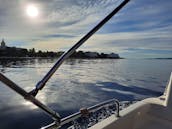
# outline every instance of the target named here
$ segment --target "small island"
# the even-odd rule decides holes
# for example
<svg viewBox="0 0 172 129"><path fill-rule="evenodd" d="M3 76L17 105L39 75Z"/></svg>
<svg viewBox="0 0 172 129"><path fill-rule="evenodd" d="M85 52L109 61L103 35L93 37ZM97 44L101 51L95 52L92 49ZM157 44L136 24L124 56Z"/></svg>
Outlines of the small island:
<svg viewBox="0 0 172 129"><path fill-rule="evenodd" d="M4 40L2 40L0 48L0 58L35 58L40 57L44 58L55 57L53 58L61 56L64 52L63 51L55 52L51 51L47 51L45 52L40 50L36 52L34 48L30 49L29 50L25 48L21 48L13 47L6 46L6 44ZM70 58L87 59L121 59L119 55L115 53L106 54L104 53L92 52L86 51L88 52L80 51L75 51L70 57Z"/></svg>

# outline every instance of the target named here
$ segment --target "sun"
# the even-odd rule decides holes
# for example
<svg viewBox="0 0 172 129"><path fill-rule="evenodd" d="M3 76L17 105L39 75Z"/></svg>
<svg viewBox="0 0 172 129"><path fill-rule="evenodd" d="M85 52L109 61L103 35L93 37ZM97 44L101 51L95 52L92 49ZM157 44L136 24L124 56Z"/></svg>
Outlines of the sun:
<svg viewBox="0 0 172 129"><path fill-rule="evenodd" d="M39 13L38 10L38 8L37 7L33 5L28 5L30 6L27 6L26 12L29 17L37 17Z"/></svg>

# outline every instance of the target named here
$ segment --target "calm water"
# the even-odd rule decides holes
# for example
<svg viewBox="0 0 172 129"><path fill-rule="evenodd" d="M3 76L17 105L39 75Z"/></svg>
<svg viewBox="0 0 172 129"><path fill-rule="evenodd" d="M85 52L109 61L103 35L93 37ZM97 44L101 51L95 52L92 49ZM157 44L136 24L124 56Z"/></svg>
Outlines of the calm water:
<svg viewBox="0 0 172 129"><path fill-rule="evenodd" d="M70 59L65 62L55 74L47 84L45 88L38 94L37 98L45 104L52 108L61 114L62 117L78 111L79 108L84 107L90 106L111 98L116 98L120 100L129 100L142 99L150 97L157 96L161 95L164 90L166 84L172 70L172 60L139 60L135 59L129 60L125 59L121 60L100 60ZM20 96L0 82L0 129L35 129L47 124L52 120L39 109L33 105L26 101ZM15 61L0 61L0 71L19 85L26 90L29 91L34 88L35 84L40 80L51 67L55 63L55 59L29 59L31 60Z"/></svg>

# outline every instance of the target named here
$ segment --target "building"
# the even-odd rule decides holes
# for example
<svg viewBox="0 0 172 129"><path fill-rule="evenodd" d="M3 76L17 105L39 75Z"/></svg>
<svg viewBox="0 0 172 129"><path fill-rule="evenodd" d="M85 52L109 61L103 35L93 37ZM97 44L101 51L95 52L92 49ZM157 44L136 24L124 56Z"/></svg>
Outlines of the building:
<svg viewBox="0 0 172 129"><path fill-rule="evenodd" d="M6 42L5 44L4 39L2 39L0 49L6 49Z"/></svg>
<svg viewBox="0 0 172 129"><path fill-rule="evenodd" d="M2 39L0 49L0 57L26 57L27 55L27 51L28 53L27 49L23 48L19 48L6 46L6 44L4 40L5 39Z"/></svg>

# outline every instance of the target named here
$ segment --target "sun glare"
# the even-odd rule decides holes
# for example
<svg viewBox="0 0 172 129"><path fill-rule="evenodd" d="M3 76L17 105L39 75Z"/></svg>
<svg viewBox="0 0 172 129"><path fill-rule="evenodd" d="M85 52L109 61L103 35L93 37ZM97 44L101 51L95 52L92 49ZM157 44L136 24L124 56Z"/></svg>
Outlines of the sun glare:
<svg viewBox="0 0 172 129"><path fill-rule="evenodd" d="M37 17L38 15L38 8L37 7L33 5L30 5L28 6L26 11L28 16L33 17Z"/></svg>

